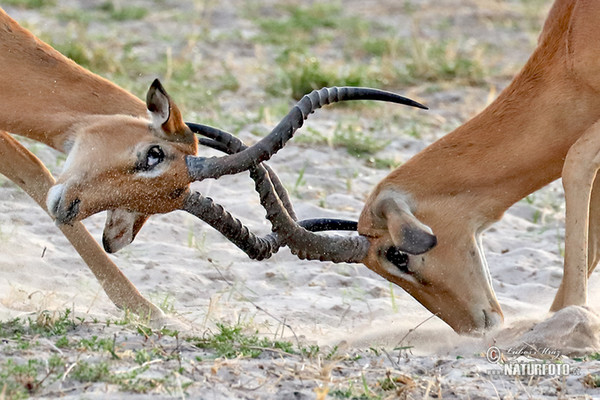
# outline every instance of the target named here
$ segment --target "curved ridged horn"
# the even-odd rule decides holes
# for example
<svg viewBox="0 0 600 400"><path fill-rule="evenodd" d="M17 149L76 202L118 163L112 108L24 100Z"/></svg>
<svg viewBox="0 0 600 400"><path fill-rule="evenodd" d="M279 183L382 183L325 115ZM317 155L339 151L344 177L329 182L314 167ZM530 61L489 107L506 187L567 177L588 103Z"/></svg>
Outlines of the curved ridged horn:
<svg viewBox="0 0 600 400"><path fill-rule="evenodd" d="M262 237L258 237L220 205L196 192L191 192L185 201L183 209L206 222L222 234L229 240L242 250L252 259L262 260L268 258L285 245L277 233L272 233ZM209 126L191 123L187 123L191 130L209 137L198 140L201 144L230 154L248 148L243 142L231 134ZM295 214L287 192L275 173L267 166L252 167L251 170L258 169L257 174L259 179L267 181L272 184L271 189L275 191L277 197L281 201L280 205L289 217L295 220ZM358 222L345 220L320 218L297 221L298 225L307 230L313 232L329 230L348 231L356 231Z"/></svg>
<svg viewBox="0 0 600 400"><path fill-rule="evenodd" d="M189 213L198 217L213 227L239 248L247 254L249 258L259 260L267 259L285 245L280 235L276 233L271 233L261 237L254 234L244 225L238 219L234 217L220 205L216 203L210 198L204 197L199 192L192 192L185 201L183 209ZM308 219L296 222L298 225L309 231L314 232L328 230L356 230L358 224L354 221L330 219Z"/></svg>
<svg viewBox="0 0 600 400"><path fill-rule="evenodd" d="M263 259L278 251L280 246L287 245L292 253L303 259L339 262L360 262L366 257L369 247L368 239L362 236L345 237L341 236L328 236L318 235L312 232L327 230L357 230L357 225L356 221L309 220L296 222L294 217L289 214L288 209L281 200L279 194L270 178L276 175L261 164L250 168L250 174L255 183L256 189L260 196L261 203L267 212L267 219L272 223L274 233L261 238L257 237L238 221L232 222L223 222L233 217L225 211L214 219L219 222L218 226L212 225L253 258ZM204 143L211 147L218 149L224 146L230 151L239 150L246 147L238 138L226 132L204 125L187 123L192 131L205 135L210 138ZM184 210L193 214L206 221L206 211L194 203L200 203L200 194L194 194L187 199ZM230 225L234 227L230 230L221 228ZM239 233L239 240L232 236ZM287 191L281 186L287 199ZM211 141L218 143L214 146Z"/></svg>
<svg viewBox="0 0 600 400"><path fill-rule="evenodd" d="M199 192L193 192L185 199L183 210L188 212L203 220L222 234L229 240L248 255L252 259L262 260L277 252L281 245L277 235L273 234L266 235L265 237L259 237L254 234L244 225L218 204L213 202L212 198L204 197Z"/></svg>
<svg viewBox="0 0 600 400"><path fill-rule="evenodd" d="M229 133L213 127L201 124L191 123L187 122L187 126L195 133L205 136L207 138L200 138L198 143L229 154L234 154L249 148L240 139ZM295 220L297 219L288 193L284 186L281 182L279 178L271 168L265 165L272 183L278 196L291 217Z"/></svg>
<svg viewBox="0 0 600 400"><path fill-rule="evenodd" d="M291 203L284 205L266 170L260 163L268 159L286 144L310 113L323 106L336 101L365 99L390 101L426 109L428 108L412 100L387 92L372 89L343 87L343 88L324 88L303 97L269 135L250 148L243 149L243 143L228 133L214 129L206 131L206 136L220 143L214 148L235 148L238 152L229 156L216 158L187 157L188 171L192 180L200 180L208 178L217 178L223 175L236 173L249 169L261 202L267 213L267 218L271 223L280 243L287 245L294 254L303 259L339 262L362 262L367 255L370 245L369 240L363 236L355 236L351 237L318 235L306 229L295 221L295 216L287 211L291 208ZM288 199L286 191L283 199ZM201 133L202 129L196 129Z"/></svg>
<svg viewBox="0 0 600 400"><path fill-rule="evenodd" d="M332 236L318 235L304 228L292 219L275 193L274 187L268 178L266 172L260 165L250 170L251 177L255 182L256 189L260 196L261 203L267 212L267 218L272 224L273 230L290 249L292 253L303 259L338 262L359 263L367 256L370 244L367 238L363 236Z"/></svg>
<svg viewBox="0 0 600 400"><path fill-rule="evenodd" d="M235 174L249 169L269 159L291 139L296 131L303 125L303 121L312 113L325 105L340 101L355 100L371 100L392 102L420 108L427 109L424 105L402 96L392 93L376 89L353 87L332 87L313 91L301 99L274 129L271 133L254 145L242 151L227 156L207 158L203 157L187 156L186 159L190 181L196 181L211 178L217 178L224 175Z"/></svg>

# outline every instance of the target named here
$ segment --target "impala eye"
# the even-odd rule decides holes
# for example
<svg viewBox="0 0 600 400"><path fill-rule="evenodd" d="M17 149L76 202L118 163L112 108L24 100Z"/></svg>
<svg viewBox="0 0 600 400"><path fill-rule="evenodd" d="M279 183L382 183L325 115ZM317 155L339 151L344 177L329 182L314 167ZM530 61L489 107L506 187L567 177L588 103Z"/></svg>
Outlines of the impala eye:
<svg viewBox="0 0 600 400"><path fill-rule="evenodd" d="M143 170L147 171L152 169L163 161L165 157L164 153L160 146L156 145L149 148L147 152L145 161L142 166Z"/></svg>
<svg viewBox="0 0 600 400"><path fill-rule="evenodd" d="M390 247L386 253L386 259L392 263L402 272L406 274L411 274L411 272L408 268L409 258L407 254L403 252L401 252L398 248L394 247Z"/></svg>

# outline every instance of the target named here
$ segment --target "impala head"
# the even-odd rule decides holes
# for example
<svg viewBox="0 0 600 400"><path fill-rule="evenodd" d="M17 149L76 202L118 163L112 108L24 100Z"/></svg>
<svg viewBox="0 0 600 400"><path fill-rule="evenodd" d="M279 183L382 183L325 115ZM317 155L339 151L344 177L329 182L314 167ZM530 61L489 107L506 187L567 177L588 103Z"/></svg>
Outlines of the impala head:
<svg viewBox="0 0 600 400"><path fill-rule="evenodd" d="M416 217L415 205L408 195L392 189L382 190L372 195L363 210L358 226L359 236L325 236L306 231L292 220L276 197L271 187L260 179L256 179L261 201L274 228L292 252L301 258L325 260L337 262L359 262L400 286L459 333L479 334L502 323L503 316L491 285L491 279L480 246L478 234L468 234L472 226L452 218L455 214L462 215L456 207L446 207L447 215L440 211L443 205L434 205L422 220ZM481 232L474 229L470 232Z"/></svg>
<svg viewBox="0 0 600 400"><path fill-rule="evenodd" d="M164 213L181 207L188 191L190 181L185 160L186 156L195 154L197 150L197 139L185 124L177 107L170 99L157 79L149 89L147 96L148 119L119 115L98 115L81 122L72 134L68 147L68 155L63 172L48 194L47 205L49 212L61 223L68 223L85 218L99 211L117 209L136 212L128 222L134 237L146 217L142 214ZM124 213L119 213L118 218L111 222L124 221ZM121 229L112 226L117 232Z"/></svg>
<svg viewBox="0 0 600 400"><path fill-rule="evenodd" d="M384 190L375 193L365 207L359 225L359 236L328 236L318 235L304 228L295 221L277 195L267 173L261 165L254 165L250 170L250 175L255 181L261 200L280 242L288 246L293 253L304 259L315 259L337 262L361 262L384 277L402 287L459 333L480 333L502 323L503 317L491 285L491 279L476 235L463 234L471 228L449 223L445 224L434 206L430 217L422 221L415 216L415 206L409 196L394 190ZM239 151L233 147L240 148L228 134L221 132L210 136L222 143L232 152ZM296 119L279 125L281 131L293 133L300 125ZM199 216L192 200L185 210ZM199 175L210 175L202 170L205 161L198 162ZM305 118L313 110L308 108L295 118ZM433 234L432 229L424 223L430 220L438 237ZM452 214L458 210L447 207ZM313 99L310 104L318 104L318 100Z"/></svg>
<svg viewBox="0 0 600 400"><path fill-rule="evenodd" d="M73 133L64 172L49 192L47 202L48 211L61 223L76 221L103 210L110 210L103 238L105 249L111 253L130 243L150 214L167 212L177 209L185 209L186 200L190 198L189 184L194 181L245 171L268 159L284 145L312 112L326 104L347 100L374 100L391 102L422 108L426 107L410 99L391 93L375 89L351 87L325 88L305 96L268 136L249 149L239 142L233 149L234 140L224 136L217 140L209 140L210 146L232 154L224 157L195 157L198 142L193 133L183 121L180 112L157 80L148 91L147 104L150 120L120 115L95 116L81 122ZM219 130L196 124L190 124L199 133L209 135Z"/></svg>
<svg viewBox="0 0 600 400"><path fill-rule="evenodd" d="M425 217L421 223L413 214L415 207L409 196L396 190L386 189L371 197L365 206L359 224L359 232L369 238L370 245L367 257L362 261L368 267L401 287L459 333L479 334L500 324L503 320L502 312L494 293L487 265L480 246L478 235L469 234L469 227L457 225L455 218L453 223L445 223L441 204L418 215L435 215L435 219ZM427 236L432 229L436 237ZM408 241L409 246L397 246ZM430 228L422 223L428 221Z"/></svg>

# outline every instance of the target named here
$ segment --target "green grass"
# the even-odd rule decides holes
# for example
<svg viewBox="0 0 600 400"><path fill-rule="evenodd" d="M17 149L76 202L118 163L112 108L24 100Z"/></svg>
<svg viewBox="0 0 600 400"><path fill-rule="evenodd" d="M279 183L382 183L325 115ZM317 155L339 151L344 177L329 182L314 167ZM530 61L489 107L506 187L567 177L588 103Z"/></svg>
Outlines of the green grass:
<svg viewBox="0 0 600 400"><path fill-rule="evenodd" d="M138 368L133 368L127 371L116 371L106 362L94 363L96 362L79 361L71 373L73 378L79 382L86 383L103 382L109 384L118 385L120 389L125 392L140 393L147 393L161 386L173 385L174 382L170 382L170 377L157 378L141 376L150 369L148 366L141 366ZM189 381L186 385L192 384Z"/></svg>
<svg viewBox="0 0 600 400"><path fill-rule="evenodd" d="M406 398L407 394L413 389L415 384L413 379L405 375L395 374L388 370L383 378L377 380L375 385L370 384L364 374L361 374L360 379L355 380L351 380L344 386L334 390L329 393L332 398L341 399L346 399L375 400L391 398Z"/></svg>
<svg viewBox="0 0 600 400"><path fill-rule="evenodd" d="M320 145L326 145L335 148L343 148L350 154L358 158L364 159L367 166L377 169L393 170L403 163L395 158L383 158L375 156L375 154L385 148L390 142L389 140L382 140L374 137L372 129L364 130L357 122L345 124L341 123L337 125L332 135L327 135L316 129L309 127L304 127L303 131L294 136L294 143L311 146ZM297 188L304 184L304 172L302 169L292 191L295 192Z"/></svg>
<svg viewBox="0 0 600 400"><path fill-rule="evenodd" d="M49 336L64 335L73 330L81 321L73 317L70 309L66 309L64 312L60 313L45 311L40 312L34 320L29 317L25 319L16 318L5 322L0 322L0 337L5 338L26 335L34 335Z"/></svg>
<svg viewBox="0 0 600 400"><path fill-rule="evenodd" d="M406 79L410 81L427 81L431 82L447 80L462 80L472 84L481 84L487 73L481 61L481 56L476 49L475 51L468 51L462 48L459 42L452 40L426 40L414 37L409 44L410 55L405 66Z"/></svg>
<svg viewBox="0 0 600 400"><path fill-rule="evenodd" d="M318 58L287 49L277 59L279 67L274 78L268 82L265 90L272 95L279 96L286 95L298 100L313 90L333 86L360 86L377 87L382 86L376 76L364 66L338 65L323 65Z"/></svg>
<svg viewBox="0 0 600 400"><path fill-rule="evenodd" d="M30 359L23 363L17 363L10 357L0 365L0 397L13 400L29 398L31 395L35 394L45 385L49 385L58 380L64 371L64 366L63 359L56 355L52 355L46 360Z"/></svg>
<svg viewBox="0 0 600 400"><path fill-rule="evenodd" d="M584 386L595 389L600 387L600 375L596 374L587 374L583 379Z"/></svg>
<svg viewBox="0 0 600 400"><path fill-rule="evenodd" d="M172 294L166 293L160 293L156 292L149 295L149 300L167 314L172 314L176 313L175 300ZM188 235L188 241L189 247L193 247L197 245L203 245L203 243L197 243L194 235L193 234L193 230L190 230L191 236Z"/></svg>
<svg viewBox="0 0 600 400"><path fill-rule="evenodd" d="M364 132L363 129L355 124L347 124L339 123L335 131L333 137L332 142L335 147L344 147L348 153L358 158L362 158L366 156L374 154L386 147L389 143L389 141L374 138L370 132Z"/></svg>
<svg viewBox="0 0 600 400"><path fill-rule="evenodd" d="M278 67L270 78L266 82L265 91L272 96L289 96L296 100L315 89L334 86L359 86L381 88L391 88L426 82L458 81L472 85L482 85L489 73L482 62L482 52L477 49L470 51L462 49L457 41L439 41L419 39L412 39L408 41L400 41L394 45L380 41L380 56L376 56L369 64L348 62L339 60L324 62L308 50L295 50L291 48L284 49L276 60ZM392 46L403 46L399 49L392 49ZM405 54L398 58L396 54Z"/></svg>
<svg viewBox="0 0 600 400"><path fill-rule="evenodd" d="M306 185L306 180L304 176L306 169L306 165L305 165L298 171L298 175L296 180L292 189L292 192L295 196L300 197L300 194L299 189L304 186Z"/></svg>
<svg viewBox="0 0 600 400"><path fill-rule="evenodd" d="M124 73L121 66L121 62L110 52L108 48L100 47L88 46L85 41L80 41L70 40L63 42L53 42L52 46L57 50L80 65L88 69L106 74L115 72Z"/></svg>
<svg viewBox="0 0 600 400"><path fill-rule="evenodd" d="M81 23L87 26L89 23L101 21L106 24L112 22L121 22L131 20L140 20L144 18L148 15L148 8L124 5L120 2L116 3L112 1L107 1L93 8L72 8L62 9L58 12L57 16L61 21L73 23Z"/></svg>
<svg viewBox="0 0 600 400"><path fill-rule="evenodd" d="M12 6L24 8L29 9L37 9L56 5L56 0L3 0L2 6Z"/></svg>
<svg viewBox="0 0 600 400"><path fill-rule="evenodd" d="M22 399L43 393L46 388L58 379L64 379L67 373L70 380L74 380L84 383L102 382L118 386L120 391L139 393L145 393L160 388L168 392L176 387L186 388L191 382L178 381L175 375L181 373L179 352L166 350L159 342L161 338L177 338L178 332L167 329L153 330L143 325L132 323L130 319L114 322L108 321L104 323L106 328L113 324L120 326L127 326L147 344L132 351L124 351L124 347L129 346L127 337L117 339L117 334L103 336L97 335L85 336L78 340L71 339L78 329L87 329L85 319L74 317L69 309L56 313L40 312L36 318L16 319L0 323L0 335L7 343L0 350L4 360L0 364L0 399ZM154 362L175 363L172 369L159 378L142 376ZM54 347L63 350L57 355L52 355L45 359L40 359L36 356L48 342ZM138 365L123 371L117 364L129 360ZM86 358L93 357L96 361L92 362L81 359L82 354ZM46 342L38 341L39 336L46 337ZM96 325L100 322L91 322Z"/></svg>
<svg viewBox="0 0 600 400"><path fill-rule="evenodd" d="M143 7L132 6L128 6L121 4L122 2L115 3L114 1L107 1L98 7L99 10L106 12L111 19L118 21L132 20L136 20L143 19L148 13L148 9Z"/></svg>
<svg viewBox="0 0 600 400"><path fill-rule="evenodd" d="M425 37L416 33L407 38L399 36L393 27L382 25L376 21L365 21L345 14L343 8L337 3L316 3L308 6L286 6L280 10L283 16L263 18L255 10L250 16L260 29L260 34L252 40L256 43L268 44L280 50L276 60L278 67L266 81L266 92L271 95L288 96L298 99L312 90L327 86L364 86L394 88L409 84L428 82L460 81L467 84L481 85L490 72L483 62L486 47L468 45L465 38L442 39ZM327 62L321 55L325 42L337 49L337 55L327 54Z"/></svg>
<svg viewBox="0 0 600 400"><path fill-rule="evenodd" d="M240 325L229 326L221 323L217 323L218 332L202 338L191 338L187 340L199 348L213 350L216 357L232 358L243 357L257 358L265 352L270 350L285 353L294 353L293 345L289 342L281 341L276 341L263 337L259 337L256 332L249 335L243 332L244 328Z"/></svg>
<svg viewBox="0 0 600 400"><path fill-rule="evenodd" d="M290 96L295 99L299 99L305 94L325 86L370 86L379 87L386 82L377 67L372 68L364 63L350 62L357 59L356 41L364 40L368 42L364 47L368 49L366 53L377 53L381 55L386 51L381 47L387 45L381 41L368 39L374 26L355 17L346 16L340 3L314 3L308 6L287 6L282 8L283 17L273 18L254 17L261 32L253 41L268 44L280 48L276 61L279 68L267 80L266 90L269 95ZM341 46L338 57L331 62L324 63L317 49L325 43L334 43Z"/></svg>
<svg viewBox="0 0 600 400"><path fill-rule="evenodd" d="M251 13L255 18L262 32L254 39L259 42L277 45L288 45L292 42L299 46L318 43L331 38L331 32L338 27L345 21L341 18L342 10L341 2L316 2L311 5L287 5L279 7L280 12L284 15L278 18L261 18L258 14L258 10Z"/></svg>
<svg viewBox="0 0 600 400"><path fill-rule="evenodd" d="M369 157L366 161L366 165L372 168L379 169L388 170L392 170L400 166L403 163L395 158L387 158Z"/></svg>
<svg viewBox="0 0 600 400"><path fill-rule="evenodd" d="M78 10L73 12L65 11L60 18L70 21L68 32L60 36L52 34L37 34L41 39L64 55L83 67L91 71L116 82L130 91L142 82L135 82L135 78L147 67L133 54L132 50L138 43L136 38L132 37L127 40L119 40L102 36L88 34L85 20L70 20L74 12L80 15L88 15ZM95 20L94 16L90 15L88 20ZM144 87L150 84L143 83Z"/></svg>

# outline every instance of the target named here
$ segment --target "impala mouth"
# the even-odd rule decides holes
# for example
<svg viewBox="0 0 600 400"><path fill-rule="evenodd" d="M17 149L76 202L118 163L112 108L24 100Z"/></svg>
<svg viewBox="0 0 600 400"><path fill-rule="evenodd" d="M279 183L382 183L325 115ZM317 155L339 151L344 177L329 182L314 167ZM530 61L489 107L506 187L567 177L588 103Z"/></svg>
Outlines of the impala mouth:
<svg viewBox="0 0 600 400"><path fill-rule="evenodd" d="M484 330L487 331L498 326L502 324L503 320L503 317L499 314L495 312L489 312L485 310L482 310L484 315Z"/></svg>
<svg viewBox="0 0 600 400"><path fill-rule="evenodd" d="M386 251L385 256L386 259L393 264L402 272L408 274L411 272L408 269L409 257L407 253L403 252L397 247L392 246Z"/></svg>
<svg viewBox="0 0 600 400"><path fill-rule="evenodd" d="M473 337L482 337L494 329L502 325L503 321L503 316L497 312L483 309L482 308L480 316L483 315L483 318L477 318L474 322L474 326L466 329L457 328L453 326L451 327L458 333Z"/></svg>

